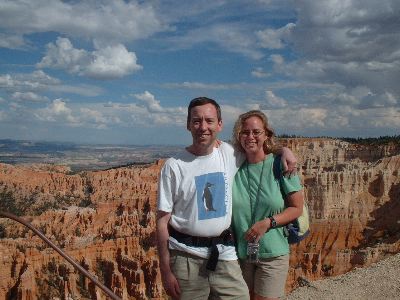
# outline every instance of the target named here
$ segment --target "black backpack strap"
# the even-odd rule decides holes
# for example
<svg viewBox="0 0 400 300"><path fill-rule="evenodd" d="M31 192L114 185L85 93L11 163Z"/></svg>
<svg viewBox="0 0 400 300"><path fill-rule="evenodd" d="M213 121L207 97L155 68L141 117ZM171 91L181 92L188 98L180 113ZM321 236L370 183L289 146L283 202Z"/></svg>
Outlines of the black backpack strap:
<svg viewBox="0 0 400 300"><path fill-rule="evenodd" d="M281 155L276 155L274 156L273 169L273 173L276 180L278 180L280 188L281 193L285 201L286 196L283 190L281 182L282 181L282 177L281 162Z"/></svg>
<svg viewBox="0 0 400 300"><path fill-rule="evenodd" d="M283 189L282 184L282 180L283 176L281 168L281 155L276 155L274 156L273 169L273 173L275 178L279 183L280 191L282 195L284 201L285 207L287 206L286 199L286 195ZM283 233L285 237L289 237L289 231L288 226L292 226L292 224L290 223L284 226L283 227Z"/></svg>

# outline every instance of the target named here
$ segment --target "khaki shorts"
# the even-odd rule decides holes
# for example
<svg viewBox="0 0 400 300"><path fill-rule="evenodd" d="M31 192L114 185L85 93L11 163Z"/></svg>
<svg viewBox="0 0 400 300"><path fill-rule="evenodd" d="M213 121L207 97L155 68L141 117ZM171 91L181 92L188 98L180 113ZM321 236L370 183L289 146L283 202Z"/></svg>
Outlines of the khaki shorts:
<svg viewBox="0 0 400 300"><path fill-rule="evenodd" d="M181 294L181 300L210 299L235 299L240 300L245 299L249 299L249 292L246 284L243 278L241 270L238 261L223 261L219 260L215 271L208 271L206 268L207 260L181 251L170 250L170 261L171 269L177 279L180 286Z"/></svg>
<svg viewBox="0 0 400 300"><path fill-rule="evenodd" d="M277 298L285 296L285 287L289 265L289 254L272 258L262 259L257 263L249 263L244 260L240 261L241 266L244 278L249 288L249 290L260 296L264 297Z"/></svg>

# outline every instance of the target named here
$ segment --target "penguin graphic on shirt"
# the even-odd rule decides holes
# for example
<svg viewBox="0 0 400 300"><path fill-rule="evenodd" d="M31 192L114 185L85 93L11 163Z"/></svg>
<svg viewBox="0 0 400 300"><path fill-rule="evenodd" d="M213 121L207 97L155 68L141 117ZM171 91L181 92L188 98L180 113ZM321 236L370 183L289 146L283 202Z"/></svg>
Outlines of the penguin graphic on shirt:
<svg viewBox="0 0 400 300"><path fill-rule="evenodd" d="M208 173L197 176L195 176L195 185L197 213L198 220L206 220L210 219L219 218L225 216L229 213L227 206L230 195L226 193L230 187L226 178L223 172L216 172L212 173Z"/></svg>
<svg viewBox="0 0 400 300"><path fill-rule="evenodd" d="M212 196L211 187L215 184L209 183L211 182L206 182L203 192L203 203L206 211L216 211L213 206L213 194Z"/></svg>

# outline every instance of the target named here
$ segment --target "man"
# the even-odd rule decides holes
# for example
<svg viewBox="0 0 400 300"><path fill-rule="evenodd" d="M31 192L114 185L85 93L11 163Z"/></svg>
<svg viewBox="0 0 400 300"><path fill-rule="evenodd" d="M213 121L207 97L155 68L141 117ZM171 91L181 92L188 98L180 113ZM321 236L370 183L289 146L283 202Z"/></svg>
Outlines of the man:
<svg viewBox="0 0 400 300"><path fill-rule="evenodd" d="M220 107L215 100L204 97L192 99L188 107L187 128L192 133L192 144L186 148L186 152L178 157L168 159L162 169L159 184L157 227L157 239L161 274L164 287L168 295L176 299L249 299L249 294L247 286L243 279L236 255L232 234L229 229L231 221L232 193L232 184L234 176L244 157L235 157L232 146L223 142L215 148L218 133L222 130L222 121ZM291 155L291 160L295 163L295 158ZM288 149L288 156L292 154Z"/></svg>

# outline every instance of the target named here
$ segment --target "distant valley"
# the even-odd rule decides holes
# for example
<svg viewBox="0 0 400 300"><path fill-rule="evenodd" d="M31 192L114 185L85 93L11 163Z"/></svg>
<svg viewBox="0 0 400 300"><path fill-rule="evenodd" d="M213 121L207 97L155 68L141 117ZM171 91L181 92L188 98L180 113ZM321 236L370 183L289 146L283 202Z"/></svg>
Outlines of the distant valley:
<svg viewBox="0 0 400 300"><path fill-rule="evenodd" d="M86 145L63 142L49 142L22 140L0 139L0 162L11 164L51 164L68 166L72 172L107 169L122 166L152 163L159 159L167 158L181 151L184 147L180 146L152 145Z"/></svg>

